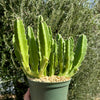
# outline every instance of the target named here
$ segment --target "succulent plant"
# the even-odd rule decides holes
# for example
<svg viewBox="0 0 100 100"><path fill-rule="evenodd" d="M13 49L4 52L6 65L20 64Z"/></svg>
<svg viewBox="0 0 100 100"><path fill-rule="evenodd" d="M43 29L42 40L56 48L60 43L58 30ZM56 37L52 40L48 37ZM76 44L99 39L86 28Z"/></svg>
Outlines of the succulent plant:
<svg viewBox="0 0 100 100"><path fill-rule="evenodd" d="M24 25L22 20L18 18L15 22L14 27L14 29L13 42L15 50L15 54L19 61L21 65L21 67L26 75L33 78L36 77L38 78L44 76L58 75L59 76L72 77L78 70L83 60L86 53L87 47L87 39L85 35L84 34L79 37L76 47L74 51L74 41L72 37L70 37L67 39L63 39L61 35L61 34L58 33L55 40L54 38L53 40L51 28L47 25L42 16L39 16L38 21L37 32L37 36L35 36L33 31L32 27L28 26L28 36L26 36L25 31Z"/></svg>

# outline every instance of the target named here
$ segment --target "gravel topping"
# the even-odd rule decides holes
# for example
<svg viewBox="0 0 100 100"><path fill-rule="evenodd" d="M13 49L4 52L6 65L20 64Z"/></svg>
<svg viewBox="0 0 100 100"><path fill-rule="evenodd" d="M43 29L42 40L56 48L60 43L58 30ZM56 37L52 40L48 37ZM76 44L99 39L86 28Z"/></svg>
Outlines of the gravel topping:
<svg viewBox="0 0 100 100"><path fill-rule="evenodd" d="M58 76L55 75L51 76L46 76L39 78L41 79L36 78L32 79L33 78L28 78L31 79L32 81L41 82L47 82L45 83L49 82L47 83L60 82L64 82L70 80L70 78L66 78L65 76Z"/></svg>

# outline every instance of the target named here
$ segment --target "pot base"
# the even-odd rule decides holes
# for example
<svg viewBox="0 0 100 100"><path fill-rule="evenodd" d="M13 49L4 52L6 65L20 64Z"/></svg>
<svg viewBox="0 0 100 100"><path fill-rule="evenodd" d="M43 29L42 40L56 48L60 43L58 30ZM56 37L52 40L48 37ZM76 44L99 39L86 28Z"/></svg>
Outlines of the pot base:
<svg viewBox="0 0 100 100"><path fill-rule="evenodd" d="M36 82L29 79L28 78L29 83L31 98L31 100L67 100L68 88L69 88L70 80L64 82L52 83L48 83Z"/></svg>

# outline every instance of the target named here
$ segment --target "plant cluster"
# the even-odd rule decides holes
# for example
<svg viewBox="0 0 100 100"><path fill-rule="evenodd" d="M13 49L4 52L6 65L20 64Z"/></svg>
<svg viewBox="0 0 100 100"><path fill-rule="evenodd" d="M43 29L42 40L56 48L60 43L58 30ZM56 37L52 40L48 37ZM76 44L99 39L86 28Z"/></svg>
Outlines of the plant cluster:
<svg viewBox="0 0 100 100"><path fill-rule="evenodd" d="M85 35L81 35L78 40L78 42L74 53L74 41L72 37L71 37L67 39L63 39L61 35L59 34L57 34L56 39L53 39L52 36L52 32L50 27L48 27L48 26L45 21L44 21L42 16L39 16L38 20L37 31L37 36L35 37L32 27L29 26L28 29L28 33L27 38L26 38L24 25L21 19L17 19L14 26L14 31L15 35L13 36L13 40L15 51L15 53L18 59L21 64L23 70L26 75L30 77L37 77L39 78L43 76L47 76L56 75L54 74L61 76L72 77L78 70L80 65L83 60L86 53L87 47L87 40Z"/></svg>

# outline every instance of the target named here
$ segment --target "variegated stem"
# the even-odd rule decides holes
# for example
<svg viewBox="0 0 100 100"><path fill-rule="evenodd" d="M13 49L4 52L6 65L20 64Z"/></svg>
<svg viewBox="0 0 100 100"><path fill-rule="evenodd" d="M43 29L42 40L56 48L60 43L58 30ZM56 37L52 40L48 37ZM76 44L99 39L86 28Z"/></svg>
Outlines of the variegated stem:
<svg viewBox="0 0 100 100"><path fill-rule="evenodd" d="M29 26L28 29L28 34L29 48L29 57L31 68L34 72L38 73L39 57L38 52L38 47L37 42L34 35L33 29Z"/></svg>
<svg viewBox="0 0 100 100"><path fill-rule="evenodd" d="M43 59L43 56L47 57L49 59L50 54L51 50L51 39L52 39L50 34L49 29L47 25L44 21L41 21L39 25L39 36L40 44L40 48L42 57ZM41 19L42 19L42 18L41 17Z"/></svg>
<svg viewBox="0 0 100 100"><path fill-rule="evenodd" d="M56 69L58 65L58 45L55 39L54 42L54 68Z"/></svg>
<svg viewBox="0 0 100 100"><path fill-rule="evenodd" d="M14 50L18 52L15 53L18 58L21 58L19 60L21 61L24 68L26 70L30 73L31 73L31 70L29 66L29 58L28 51L29 49L26 37L25 33L25 29L23 23L21 19L17 19L14 24L14 28L15 38L15 45L16 47L14 48L18 50Z"/></svg>
<svg viewBox="0 0 100 100"><path fill-rule="evenodd" d="M43 22L43 17L39 16L38 18L37 31L37 35L36 42L37 40L38 49L39 59L41 63L42 58L41 53L40 46L39 33L39 25L42 20Z"/></svg>
<svg viewBox="0 0 100 100"><path fill-rule="evenodd" d="M72 68L74 57L74 50L73 52L74 46L74 41L72 37L69 38L69 39L65 41L65 51L64 56L65 66L65 70L63 76L65 73L65 75L69 73L70 69Z"/></svg>
<svg viewBox="0 0 100 100"><path fill-rule="evenodd" d="M73 65L74 55L74 39L72 37L68 38L70 39L70 66L68 70L68 74L71 69Z"/></svg>
<svg viewBox="0 0 100 100"><path fill-rule="evenodd" d="M51 76L55 74L54 61L54 53L52 52L50 56L50 60L49 69L49 76Z"/></svg>
<svg viewBox="0 0 100 100"><path fill-rule="evenodd" d="M47 25L43 20L42 16L40 16L39 20L40 20L40 23L39 23L39 30L38 31L39 31L39 34L37 35L38 37L37 38L39 39L40 51L41 52L41 60L40 63L43 61L43 57L47 58L48 60L50 56L50 52L51 52L51 40L52 40L52 37L50 33L49 27ZM44 74L46 74L46 69L44 69ZM41 67L41 66L40 66ZM41 68L40 69L41 69Z"/></svg>
<svg viewBox="0 0 100 100"><path fill-rule="evenodd" d="M40 68L39 77L45 76L44 75L44 71L47 66L48 62L48 58L44 57L43 58L40 64Z"/></svg>
<svg viewBox="0 0 100 100"><path fill-rule="evenodd" d="M59 69L59 75L61 75L63 71L63 64L64 62L63 55L64 57L63 52L63 44L64 40L63 40L62 36L59 35L60 39L59 37L58 44L58 59L59 67L60 71Z"/></svg>
<svg viewBox="0 0 100 100"><path fill-rule="evenodd" d="M15 33L13 36L13 39L14 51L18 61L19 61L20 65L23 66L22 63L22 59L20 51L19 44L16 38L16 43L15 40ZM15 30L14 29L14 31L15 31Z"/></svg>
<svg viewBox="0 0 100 100"><path fill-rule="evenodd" d="M69 39L65 41L65 49L66 47L64 56L65 64L65 69L64 74L68 73L68 70L70 66L70 39Z"/></svg>
<svg viewBox="0 0 100 100"><path fill-rule="evenodd" d="M54 75L55 71L54 64L54 39L52 39L51 52L49 60L49 76L50 76Z"/></svg>
<svg viewBox="0 0 100 100"><path fill-rule="evenodd" d="M31 71L31 73L29 72L25 69L23 68L25 67L21 67L21 68L26 76L33 78L39 78L39 74Z"/></svg>
<svg viewBox="0 0 100 100"><path fill-rule="evenodd" d="M71 69L69 74L74 75L78 70L78 69L80 66L82 62L83 61L86 54L87 48L87 39L85 35L81 35L78 40L75 52L74 58L73 65Z"/></svg>

